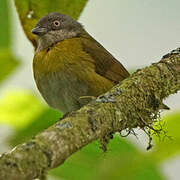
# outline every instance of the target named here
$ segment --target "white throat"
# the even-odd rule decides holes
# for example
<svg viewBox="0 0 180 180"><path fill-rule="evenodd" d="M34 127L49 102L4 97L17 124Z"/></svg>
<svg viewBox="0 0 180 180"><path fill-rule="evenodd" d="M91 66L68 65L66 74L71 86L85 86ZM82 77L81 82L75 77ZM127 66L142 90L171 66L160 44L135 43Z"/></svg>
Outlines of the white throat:
<svg viewBox="0 0 180 180"><path fill-rule="evenodd" d="M79 36L80 32L79 30L77 31L69 31L65 29L60 29L62 30L50 31L44 35L43 36L39 36L38 39L38 46L36 50L36 52L42 51L44 49L52 46L58 42L62 41L66 39L68 39Z"/></svg>

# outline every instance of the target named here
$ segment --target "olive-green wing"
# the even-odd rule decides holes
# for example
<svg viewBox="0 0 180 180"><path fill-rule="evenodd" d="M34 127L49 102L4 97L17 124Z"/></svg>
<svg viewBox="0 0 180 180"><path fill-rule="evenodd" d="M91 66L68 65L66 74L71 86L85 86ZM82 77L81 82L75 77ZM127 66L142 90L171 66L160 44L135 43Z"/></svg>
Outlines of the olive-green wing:
<svg viewBox="0 0 180 180"><path fill-rule="evenodd" d="M118 61L101 45L86 32L84 32L81 38L83 50L84 51L90 55L94 62L93 62L95 65L95 72L115 83L117 83L128 77L129 75L128 71L124 68L122 64Z"/></svg>

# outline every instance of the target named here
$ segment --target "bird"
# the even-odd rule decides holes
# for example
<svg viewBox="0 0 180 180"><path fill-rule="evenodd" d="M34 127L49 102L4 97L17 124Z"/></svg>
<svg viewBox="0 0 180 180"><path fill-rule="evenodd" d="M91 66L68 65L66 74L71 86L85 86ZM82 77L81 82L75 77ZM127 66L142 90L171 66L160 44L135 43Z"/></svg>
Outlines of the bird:
<svg viewBox="0 0 180 180"><path fill-rule="evenodd" d="M115 85L129 76L129 73L120 62L113 57L109 52L86 31L82 24L67 15L56 12L51 12L40 19L32 31L33 34L37 36L37 48L35 49L35 53L33 61L33 72L35 81L38 89L49 106L65 114L72 112L77 110L89 102L92 98L80 98L83 97L97 97L109 90Z"/></svg>

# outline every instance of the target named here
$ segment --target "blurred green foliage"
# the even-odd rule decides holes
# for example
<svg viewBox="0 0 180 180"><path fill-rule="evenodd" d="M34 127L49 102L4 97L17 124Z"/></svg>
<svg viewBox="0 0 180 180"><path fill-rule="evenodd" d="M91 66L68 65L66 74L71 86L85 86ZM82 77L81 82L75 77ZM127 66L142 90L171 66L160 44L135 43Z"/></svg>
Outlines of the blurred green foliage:
<svg viewBox="0 0 180 180"><path fill-rule="evenodd" d="M105 153L101 151L97 142L95 142L87 146L68 159L63 165L58 168L51 170L49 174L54 175L57 177L62 177L62 179L73 180L102 180L100 179L107 180L120 180L118 179L127 180L145 180L143 179L152 180L159 180L163 179L152 160L151 160L137 150L136 147L131 144L126 140L122 139L117 134L108 146L108 151Z"/></svg>
<svg viewBox="0 0 180 180"><path fill-rule="evenodd" d="M178 113L173 113L170 115L164 117L163 120L164 125L163 128L167 131L166 135L170 137L163 136L160 138L159 139L156 135L154 138L155 142L155 147L150 156L157 162L160 163L165 160L172 157L172 156L179 155L180 151L180 132L179 134L180 126L180 122L179 124L180 118L180 113L176 112Z"/></svg>
<svg viewBox="0 0 180 180"><path fill-rule="evenodd" d="M173 140L164 139L166 140L160 142L159 138L155 138L155 148L149 153L144 153L140 151L126 139L120 138L117 134L108 146L108 150L105 154L99 147L98 142L94 142L85 147L66 160L66 162L61 166L50 171L50 175L65 180L97 180L101 179L108 180L117 180L121 179L130 180L160 180L165 179L159 171L157 167L163 161L175 155L179 154L180 148L180 137L179 133L180 125L178 121L180 118L180 113L176 113L165 117L166 127L168 134L173 137ZM37 97L32 92L23 90L21 91L13 91L9 92L0 99L0 124L7 124L13 127L15 131L9 142L11 146L14 146L25 141L44 129L57 122L62 115L58 112L49 108L41 103ZM30 31L40 17L51 11L58 11L69 15L76 19L79 17L87 1L88 0L46 0L42 1L38 0L15 0L20 19L26 34L34 44L35 40ZM0 32L2 36L0 38L0 82L6 78L17 66L19 63L12 55L10 49L10 44L11 40L10 35L10 31L11 27L9 21L10 18L7 0L0 0L0 15L1 25Z"/></svg>
<svg viewBox="0 0 180 180"><path fill-rule="evenodd" d="M52 125L58 121L62 115L61 113L47 107L42 109L44 110L40 113L35 113L33 112L35 116L32 118L31 119L27 125L22 128L17 129L15 134L14 135L11 139L10 142L12 146L14 146L18 144L22 143L36 135L38 133ZM32 101L31 102L32 104Z"/></svg>
<svg viewBox="0 0 180 180"><path fill-rule="evenodd" d="M1 124L5 123L11 125L16 128L23 128L25 127L35 118L44 111L45 108L35 96L31 93L27 91L22 91L24 90L20 91L11 91L7 93L4 97L0 99L0 122Z"/></svg>
<svg viewBox="0 0 180 180"><path fill-rule="evenodd" d="M0 69L0 83L10 74L13 72L19 63L16 59L12 54L10 50L11 35L10 30L11 29L10 22L10 18L8 4L8 0L0 0L0 20L1 24L0 33Z"/></svg>
<svg viewBox="0 0 180 180"><path fill-rule="evenodd" d="M1 48L0 51L0 68L1 66L0 73L0 83L8 77L8 75L10 75L16 68L19 64L19 63L11 53L9 49L5 48Z"/></svg>
<svg viewBox="0 0 180 180"><path fill-rule="evenodd" d="M4 48L7 47L5 48L9 47L10 43L10 21L8 7L8 1L6 0L0 0L0 20L1 24L0 33L1 34L0 41L0 48Z"/></svg>

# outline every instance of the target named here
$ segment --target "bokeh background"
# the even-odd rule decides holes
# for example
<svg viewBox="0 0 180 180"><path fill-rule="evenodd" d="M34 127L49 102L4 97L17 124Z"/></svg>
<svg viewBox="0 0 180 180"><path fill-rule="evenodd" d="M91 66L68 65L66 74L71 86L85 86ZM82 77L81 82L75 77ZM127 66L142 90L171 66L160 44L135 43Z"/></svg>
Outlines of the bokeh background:
<svg viewBox="0 0 180 180"><path fill-rule="evenodd" d="M89 0L79 19L89 33L116 57L128 70L132 71L149 65L160 60L163 55L180 46L180 14L179 9L180 5L180 1L176 0L169 1L157 0L111 0ZM108 147L108 152L104 153L100 150L98 142L93 143L74 155L66 161L64 165L54 170L49 173L49 179L79 180L102 179L108 179L117 180L121 179L138 180L157 180L161 179L180 180L180 135L179 131L180 127L180 92L169 97L165 102L172 110L162 112L164 127L172 140L168 138L154 138L154 146L152 150L146 152L147 142L147 138L145 134L136 128L138 139L132 135L127 138L120 138L117 134ZM14 146L25 141L40 131L57 121L62 114L49 108L43 100L38 92L33 79L32 68L32 62L34 50L32 45L26 37L22 29L14 4L12 0L0 0L0 21L1 25L0 32L0 131L0 153L10 150Z"/></svg>

